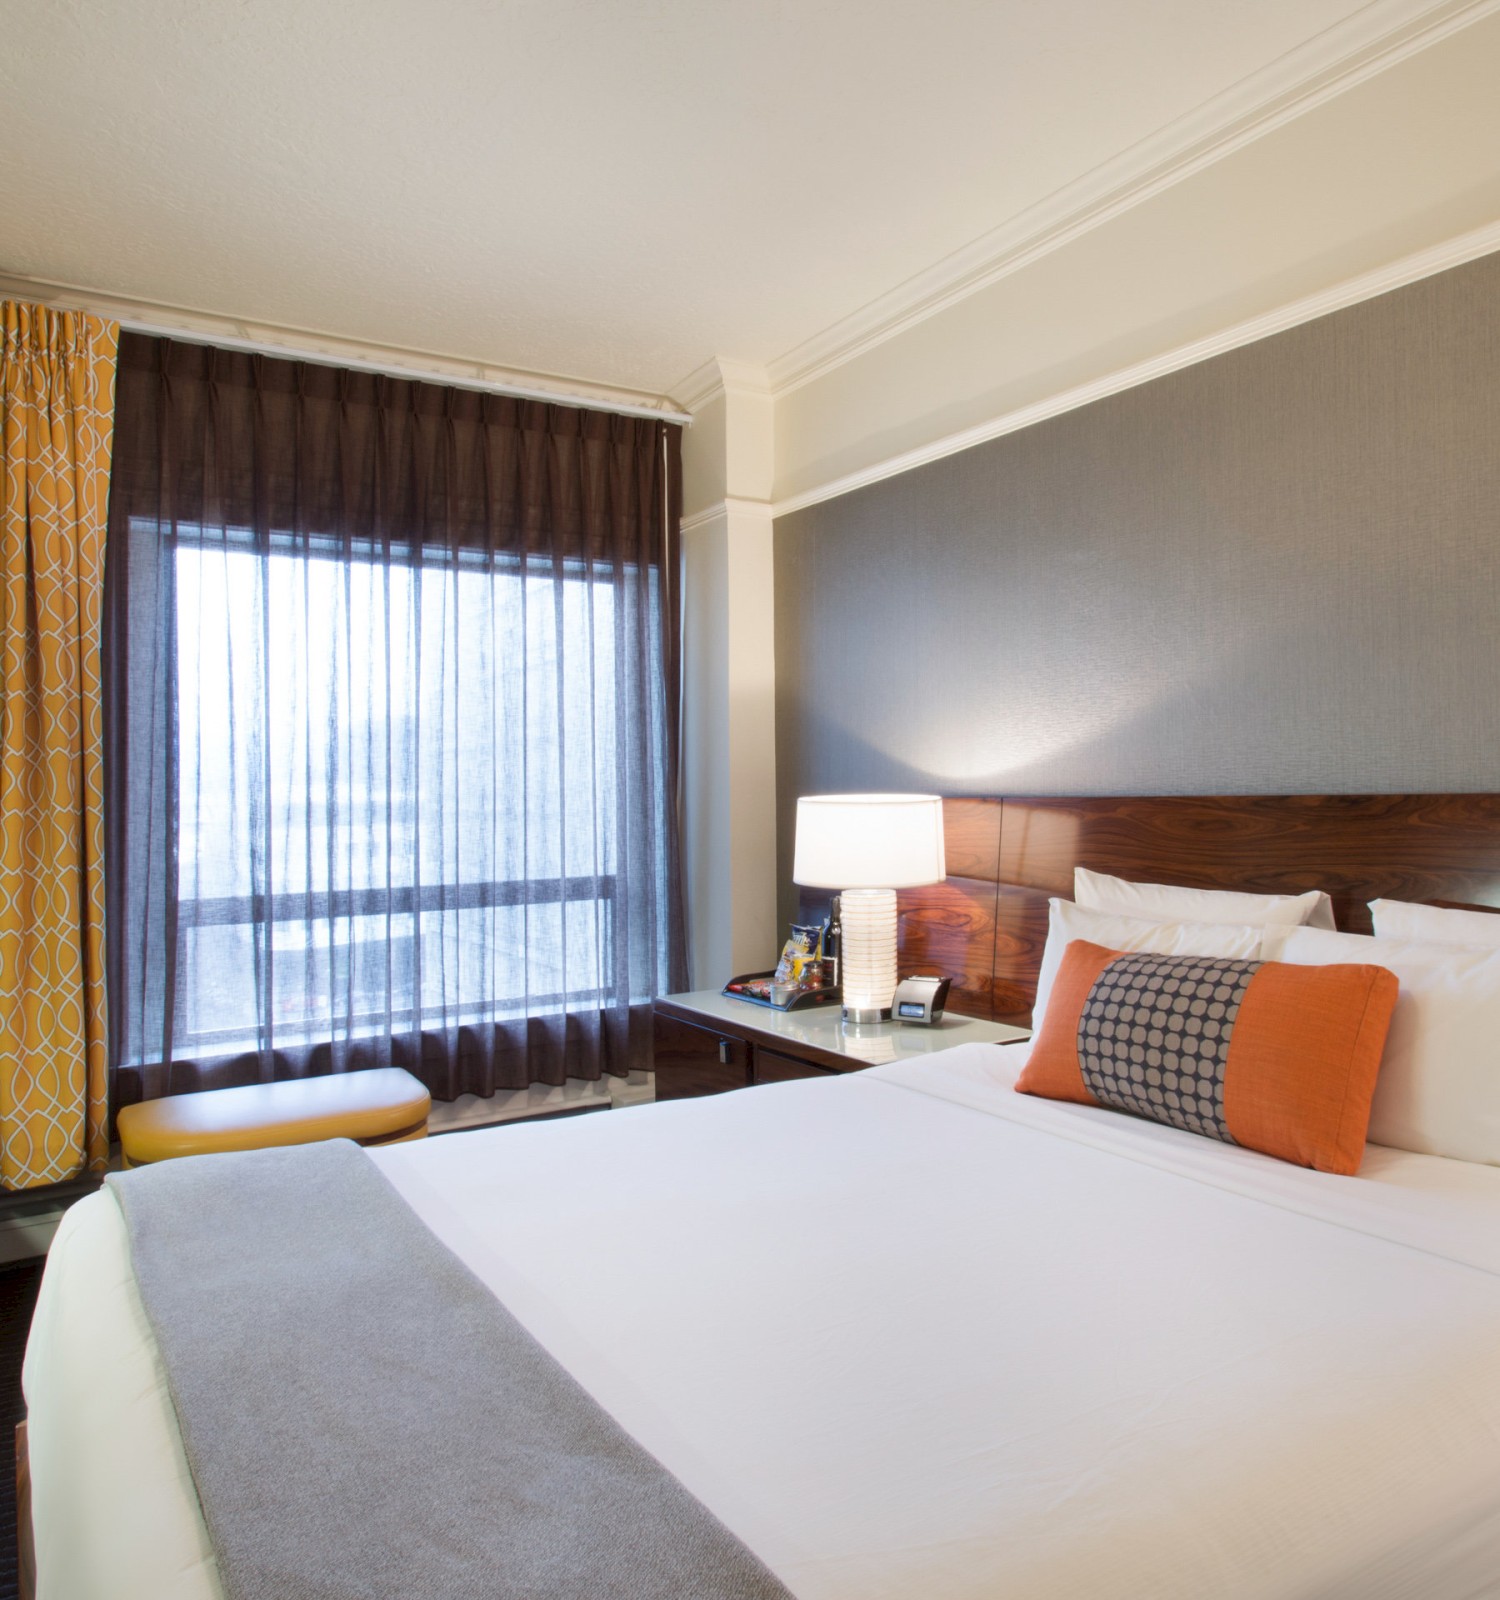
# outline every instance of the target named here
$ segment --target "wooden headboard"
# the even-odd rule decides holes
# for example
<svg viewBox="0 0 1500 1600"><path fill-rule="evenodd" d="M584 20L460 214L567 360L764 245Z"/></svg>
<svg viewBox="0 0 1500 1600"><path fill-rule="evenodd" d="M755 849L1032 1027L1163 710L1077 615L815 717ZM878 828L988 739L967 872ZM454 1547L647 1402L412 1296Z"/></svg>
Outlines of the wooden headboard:
<svg viewBox="0 0 1500 1600"><path fill-rule="evenodd" d="M1282 894L1320 888L1331 894L1340 929L1370 932L1366 902L1379 897L1500 908L1500 794L1457 794L1043 799L963 798L944 801L949 877L940 886L900 892L901 972L930 971L954 975L953 1010L1008 1021L1028 1020L1047 927L1047 899L1055 894L1071 898L1073 867L1080 865L1133 880Z"/></svg>

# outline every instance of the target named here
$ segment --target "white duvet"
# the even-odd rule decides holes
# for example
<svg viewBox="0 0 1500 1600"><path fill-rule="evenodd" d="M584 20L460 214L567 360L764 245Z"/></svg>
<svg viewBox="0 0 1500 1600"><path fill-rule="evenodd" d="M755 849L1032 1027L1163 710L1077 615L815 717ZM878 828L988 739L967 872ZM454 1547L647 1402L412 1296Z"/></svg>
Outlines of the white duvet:
<svg viewBox="0 0 1500 1600"><path fill-rule="evenodd" d="M1370 1148L1360 1178L1333 1178L1121 1116L1017 1096L1010 1086L1025 1049L976 1045L857 1075L431 1140L371 1154L409 1203L595 1397L778 1573L800 1600L1070 1600L1074 1598L1450 1600L1500 1594L1500 1170ZM120 1214L106 1192L74 1207L53 1245L26 1365L41 1600L218 1600L220 1593L153 1345L132 1287Z"/></svg>

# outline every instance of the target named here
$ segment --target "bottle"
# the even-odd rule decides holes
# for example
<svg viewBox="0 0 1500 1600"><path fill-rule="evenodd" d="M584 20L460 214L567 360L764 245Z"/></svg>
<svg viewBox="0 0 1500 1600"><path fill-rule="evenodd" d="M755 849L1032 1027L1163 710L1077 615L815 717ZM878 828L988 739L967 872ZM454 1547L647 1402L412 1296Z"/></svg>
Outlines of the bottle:
<svg viewBox="0 0 1500 1600"><path fill-rule="evenodd" d="M840 897L836 894L831 902L824 934L824 985L837 990L840 982L839 971L841 951Z"/></svg>

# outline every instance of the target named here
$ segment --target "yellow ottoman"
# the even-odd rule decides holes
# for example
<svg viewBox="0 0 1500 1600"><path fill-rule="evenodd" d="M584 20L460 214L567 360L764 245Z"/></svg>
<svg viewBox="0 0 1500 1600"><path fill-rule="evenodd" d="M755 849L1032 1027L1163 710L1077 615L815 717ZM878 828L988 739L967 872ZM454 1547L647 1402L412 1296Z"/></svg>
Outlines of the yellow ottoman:
<svg viewBox="0 0 1500 1600"><path fill-rule="evenodd" d="M126 1168L183 1156L298 1144L343 1137L371 1146L425 1137L431 1097L423 1085L403 1069L385 1068L165 1097L125 1107L118 1113L117 1128Z"/></svg>

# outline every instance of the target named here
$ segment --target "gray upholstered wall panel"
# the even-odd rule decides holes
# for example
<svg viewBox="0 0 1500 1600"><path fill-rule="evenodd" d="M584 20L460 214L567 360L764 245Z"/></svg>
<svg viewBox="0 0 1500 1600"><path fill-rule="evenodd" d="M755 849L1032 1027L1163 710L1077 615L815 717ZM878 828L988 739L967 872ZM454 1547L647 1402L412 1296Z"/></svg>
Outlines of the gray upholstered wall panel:
<svg viewBox="0 0 1500 1600"><path fill-rule="evenodd" d="M907 474L778 520L775 545L781 880L789 879L792 803L797 793L890 787L954 793L1085 794L1500 789L1500 256L1491 256Z"/></svg>

